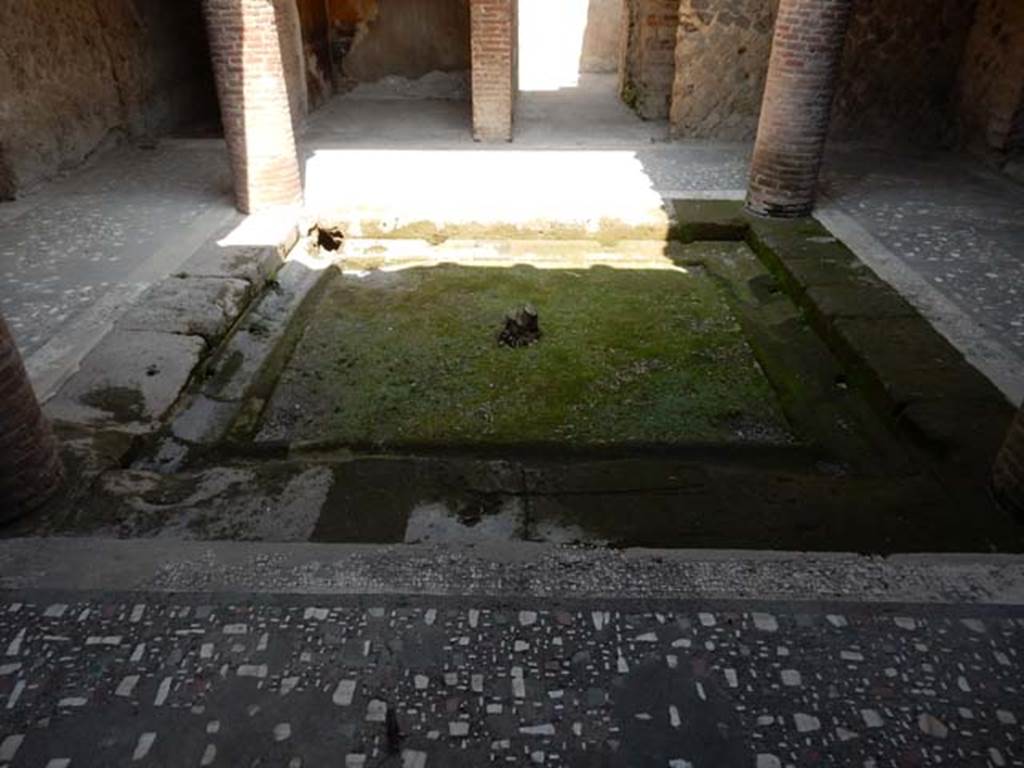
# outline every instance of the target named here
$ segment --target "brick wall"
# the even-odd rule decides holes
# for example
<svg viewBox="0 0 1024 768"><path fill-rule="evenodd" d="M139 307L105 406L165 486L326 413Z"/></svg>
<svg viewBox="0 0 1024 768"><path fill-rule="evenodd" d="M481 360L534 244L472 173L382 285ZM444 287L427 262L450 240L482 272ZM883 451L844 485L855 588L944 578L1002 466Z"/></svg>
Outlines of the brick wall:
<svg viewBox="0 0 1024 768"><path fill-rule="evenodd" d="M56 441L48 423L42 414L30 384L19 353L4 319L0 315L0 523L9 521L30 511L49 498L60 485L62 472Z"/></svg>
<svg viewBox="0 0 1024 768"><path fill-rule="evenodd" d="M1022 406L1004 447L997 461L994 476L994 485L997 496L1006 507L1014 511L1024 519L1024 406Z"/></svg>
<svg viewBox="0 0 1024 768"><path fill-rule="evenodd" d="M830 116L838 67L852 0L782 0L778 12L762 110L752 164L747 207L756 213L773 216L798 216L808 214L812 207Z"/></svg>
<svg viewBox="0 0 1024 768"><path fill-rule="evenodd" d="M474 138L479 141L510 141L512 137L512 121L515 92L516 6L515 0L471 0L471 33L473 124Z"/></svg>
<svg viewBox="0 0 1024 768"><path fill-rule="evenodd" d="M1024 145L1024 3L1019 0L980 0L969 38L960 74L958 101L961 136L965 143L980 149L1003 153Z"/></svg>

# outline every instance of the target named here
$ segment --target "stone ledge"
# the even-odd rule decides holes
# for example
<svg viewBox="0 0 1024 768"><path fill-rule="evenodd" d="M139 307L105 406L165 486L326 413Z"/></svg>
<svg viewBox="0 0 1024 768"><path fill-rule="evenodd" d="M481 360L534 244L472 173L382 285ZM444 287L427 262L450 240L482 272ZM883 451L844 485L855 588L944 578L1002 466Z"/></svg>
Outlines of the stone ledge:
<svg viewBox="0 0 1024 768"><path fill-rule="evenodd" d="M253 289L249 282L237 278L204 277L170 277L150 288L129 311L118 320L115 328L126 331L150 331L202 337L211 348L224 336L248 303Z"/></svg>
<svg viewBox="0 0 1024 768"><path fill-rule="evenodd" d="M598 550L540 544L503 542L498 546L399 546L214 542L123 541L90 538L64 539L23 538L0 541L0 589L169 592L193 590L234 594L257 591L273 594L342 595L438 595L585 598L612 596L623 599L723 600L800 601L990 605L1024 605L1024 557L1003 555L896 555L884 558L845 554L712 550Z"/></svg>
<svg viewBox="0 0 1024 768"><path fill-rule="evenodd" d="M80 369L45 407L47 414L56 421L95 426L115 426L129 432L144 433L154 430L184 389L205 350L205 342L199 337L151 331L115 330L106 336L84 360Z"/></svg>

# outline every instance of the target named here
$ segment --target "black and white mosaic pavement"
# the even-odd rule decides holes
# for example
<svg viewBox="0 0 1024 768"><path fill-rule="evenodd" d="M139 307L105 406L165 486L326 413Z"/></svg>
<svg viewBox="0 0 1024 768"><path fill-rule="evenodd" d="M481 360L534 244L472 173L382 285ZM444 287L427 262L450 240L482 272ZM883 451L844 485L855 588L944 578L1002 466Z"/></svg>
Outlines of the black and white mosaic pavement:
<svg viewBox="0 0 1024 768"><path fill-rule="evenodd" d="M0 600L0 766L404 766L754 766L1024 766L1024 608L918 605L474 598L96 593L29 591Z"/></svg>

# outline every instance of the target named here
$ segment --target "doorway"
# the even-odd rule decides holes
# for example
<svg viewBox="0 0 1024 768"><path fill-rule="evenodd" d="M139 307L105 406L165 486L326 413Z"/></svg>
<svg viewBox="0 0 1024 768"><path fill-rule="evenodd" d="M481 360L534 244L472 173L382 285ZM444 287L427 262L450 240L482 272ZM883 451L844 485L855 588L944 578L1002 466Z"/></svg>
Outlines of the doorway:
<svg viewBox="0 0 1024 768"><path fill-rule="evenodd" d="M620 93L620 73L628 40L625 27L628 21L626 0L518 0L518 93L516 101L516 142L571 144L602 144L650 140L655 127L645 124L622 100Z"/></svg>

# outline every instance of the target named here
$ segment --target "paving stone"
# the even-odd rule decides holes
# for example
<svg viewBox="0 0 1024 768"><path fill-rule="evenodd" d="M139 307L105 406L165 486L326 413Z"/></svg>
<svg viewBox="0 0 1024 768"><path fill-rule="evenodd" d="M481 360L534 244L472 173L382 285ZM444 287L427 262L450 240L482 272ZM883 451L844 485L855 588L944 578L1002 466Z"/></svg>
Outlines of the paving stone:
<svg viewBox="0 0 1024 768"><path fill-rule="evenodd" d="M139 300L117 323L118 329L132 331L154 331L199 336L212 344L222 337L243 311L251 291L251 285L243 280L224 278L171 277L163 280L147 291Z"/></svg>
<svg viewBox="0 0 1024 768"><path fill-rule="evenodd" d="M893 290L882 286L840 285L815 286L808 289L806 295L808 299L820 313L826 317L859 317L878 318L911 317L917 314L915 309Z"/></svg>
<svg viewBox="0 0 1024 768"><path fill-rule="evenodd" d="M239 412L239 403L215 400L198 393L189 402L185 409L175 417L171 424L171 431L178 439L195 444L214 444L226 435Z"/></svg>
<svg viewBox="0 0 1024 768"><path fill-rule="evenodd" d="M77 423L114 423L124 425L136 424L144 428L159 420L176 401L203 355L205 344L201 338L149 331L130 331L114 330L84 360L79 371L64 385L54 400L47 404L47 410L51 417Z"/></svg>
<svg viewBox="0 0 1024 768"><path fill-rule="evenodd" d="M210 277L233 278L247 281L252 287L259 287L272 277L284 263L280 248L272 246L227 246L218 244L221 238L214 238L206 243L180 267L177 274L190 277Z"/></svg>
<svg viewBox="0 0 1024 768"><path fill-rule="evenodd" d="M294 260L283 267L265 293L242 321L239 327L213 362L210 378L202 389L205 395L219 400L240 401L245 397L261 368L285 335L296 313L309 294L325 275L325 271L314 270Z"/></svg>

